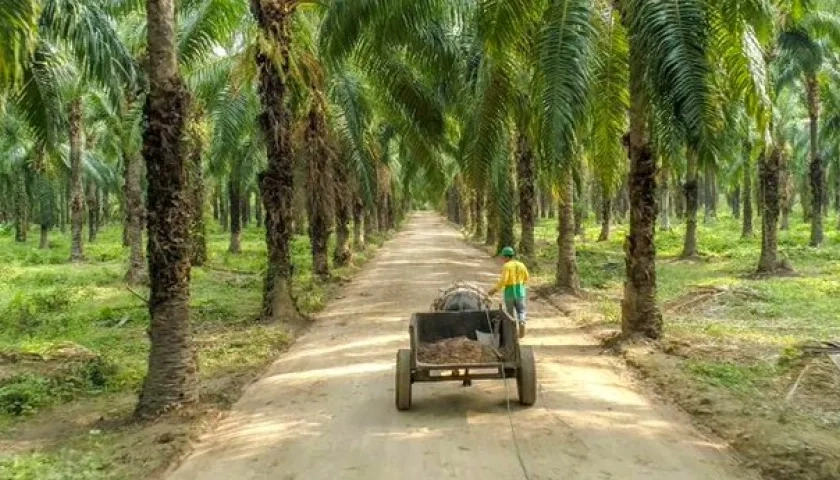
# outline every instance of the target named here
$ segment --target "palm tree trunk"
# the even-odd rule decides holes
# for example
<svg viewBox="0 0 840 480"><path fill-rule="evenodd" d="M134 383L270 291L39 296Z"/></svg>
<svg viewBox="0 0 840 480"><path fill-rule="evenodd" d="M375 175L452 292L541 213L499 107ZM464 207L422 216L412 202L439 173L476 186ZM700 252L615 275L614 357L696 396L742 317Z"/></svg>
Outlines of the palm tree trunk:
<svg viewBox="0 0 840 480"><path fill-rule="evenodd" d="M42 224L40 226L40 236L39 249L45 250L49 248L49 226Z"/></svg>
<svg viewBox="0 0 840 480"><path fill-rule="evenodd" d="M708 167L704 170L703 192L704 214L704 224L708 224L713 220L714 216L713 186L712 170Z"/></svg>
<svg viewBox="0 0 840 480"><path fill-rule="evenodd" d="M717 175L713 168L709 167L707 171L708 182L710 186L710 215L712 220L716 220L717 218L718 203L719 199L718 184Z"/></svg>
<svg viewBox="0 0 840 480"><path fill-rule="evenodd" d="M697 224L698 202L698 186L697 182L698 168L698 155L695 148L689 147L687 150L687 164L685 189L686 201L686 230L683 250L681 254L681 258L692 258L697 256ZM708 214L708 195L706 201L706 210ZM708 182L705 182L707 187L708 190Z"/></svg>
<svg viewBox="0 0 840 480"><path fill-rule="evenodd" d="M835 157L832 167L832 180L834 191L833 190L834 202L833 200L834 210L835 214L840 214L840 172L838 172L838 168L840 168L840 165L838 165L838 161Z"/></svg>
<svg viewBox="0 0 840 480"><path fill-rule="evenodd" d="M255 221L256 227L262 227L263 225L264 215L262 209L262 204L260 200L258 195L256 195L254 205L254 209Z"/></svg>
<svg viewBox="0 0 840 480"><path fill-rule="evenodd" d="M334 200L333 162L332 155L326 143L327 131L324 102L317 90L312 87L315 99L308 115L308 123L305 141L306 145L308 174L307 181L307 204L309 236L313 262L313 273L325 281L330 275L330 269L328 261L328 243L332 232Z"/></svg>
<svg viewBox="0 0 840 480"><path fill-rule="evenodd" d="M484 188L477 188L475 191L475 203L476 207L474 229L473 235L474 239L480 240L484 238L486 225L485 213L486 209L486 201Z"/></svg>
<svg viewBox="0 0 840 480"><path fill-rule="evenodd" d="M681 182L677 181L674 185L671 200L671 204L674 208L675 216L682 221L685 217L685 212L686 208L685 203L685 199L684 186Z"/></svg>
<svg viewBox="0 0 840 480"><path fill-rule="evenodd" d="M101 207L100 214L100 221L99 225L101 229L101 227L110 225L111 221L111 216L112 212L110 206L110 192L108 188L104 188L99 190L100 200L99 202Z"/></svg>
<svg viewBox="0 0 840 480"><path fill-rule="evenodd" d="M667 232L671 231L671 225L670 214L671 206L670 204L671 194L669 186L669 173L667 169L665 169L662 174L662 186L660 196L661 200L660 217L660 231Z"/></svg>
<svg viewBox="0 0 840 480"><path fill-rule="evenodd" d="M390 181L387 168L381 166L377 172L378 183L377 194L375 203L376 221L376 228L377 232L385 232L389 229L388 214L388 197L390 190ZM454 208L457 208L457 200L454 200Z"/></svg>
<svg viewBox="0 0 840 480"><path fill-rule="evenodd" d="M266 142L268 163L259 180L262 198L266 214L266 239L268 259L263 291L262 317L271 320L294 320L300 316L291 291L292 267L290 253L290 243L292 232L294 195L293 156L291 136L291 117L286 105L288 90L286 81L290 65L291 23L296 3L289 0L252 0L251 5L252 12L263 35L273 49L271 53L259 50L255 56L259 74L259 92L263 108L260 122Z"/></svg>
<svg viewBox="0 0 840 480"><path fill-rule="evenodd" d="M747 148L745 161L744 165L742 198L743 206L742 229L742 238L750 238L754 235L753 228L752 178L753 172L751 157Z"/></svg>
<svg viewBox="0 0 840 480"><path fill-rule="evenodd" d="M349 178L349 174L345 158L334 159L333 165L334 183L335 215L336 245L333 254L333 262L336 267L341 267L348 264L352 256L352 251L350 245L350 224L353 214L353 198L351 194Z"/></svg>
<svg viewBox="0 0 840 480"><path fill-rule="evenodd" d="M212 216L215 221L219 221L220 217L220 213L219 209L220 207L219 203L220 203L218 196L218 189L214 189L211 200L211 206Z"/></svg>
<svg viewBox="0 0 840 480"><path fill-rule="evenodd" d="M656 301L656 255L655 242L656 202L656 160L653 154L647 127L649 113L644 74L644 57L647 53L640 50L637 44L631 41L630 50L630 126L628 146L630 165L628 180L630 208L630 226L625 247L626 279L622 304L622 332L625 337L639 335L654 339L661 337L663 324L661 313Z"/></svg>
<svg viewBox="0 0 840 480"><path fill-rule="evenodd" d="M136 413L142 417L154 416L172 408L197 403L199 393L198 368L191 335L189 302L190 296L189 230L190 208L188 197L186 165L182 142L189 98L180 78L176 49L175 5L173 0L147 0L149 90L146 109L147 126L145 131L143 152L147 167L148 191L148 250L150 281L150 346L148 372L143 382Z"/></svg>
<svg viewBox="0 0 840 480"><path fill-rule="evenodd" d="M741 213L741 184L738 182L733 190L731 198L732 210L732 214L734 219L739 220Z"/></svg>
<svg viewBox="0 0 840 480"><path fill-rule="evenodd" d="M219 221L221 228L223 232L227 232L229 228L229 223L230 207L228 199L226 193L224 185L220 184L217 188L219 197L218 198L220 209L220 214Z"/></svg>
<svg viewBox="0 0 840 480"><path fill-rule="evenodd" d="M308 235L307 208L307 196L305 190L301 189L302 190L295 195L295 203L293 204L292 225L292 229L293 235L300 236L304 236Z"/></svg>
<svg viewBox="0 0 840 480"><path fill-rule="evenodd" d="M473 236L475 232L478 219L477 216L478 213L477 194L475 190L468 186L467 187L467 196L469 200L468 208L470 212L471 223L466 230L467 235Z"/></svg>
<svg viewBox="0 0 840 480"><path fill-rule="evenodd" d="M128 166L124 166L123 179L124 180L123 187L123 195L120 200L122 216L121 215L122 230L121 241L123 247L129 247L128 234L128 218L127 211L128 209L125 198L125 191L127 187L125 177L125 170Z"/></svg>
<svg viewBox="0 0 840 480"><path fill-rule="evenodd" d="M497 205L498 216L498 235L497 250L501 250L504 246L515 246L515 240L514 228L515 218L515 212L514 208L515 202L515 190L513 185L515 177L515 166L512 155L507 161L507 168L508 174L503 176L502 193L504 197L504 201L499 201Z"/></svg>
<svg viewBox="0 0 840 480"><path fill-rule="evenodd" d="M779 268L778 253L778 220L780 211L779 202L779 173L782 154L781 150L778 146L774 146L769 156L763 154L760 163L760 170L763 198L761 202L763 206L762 225L762 237L761 252L757 271L761 274L773 273Z"/></svg>
<svg viewBox="0 0 840 480"><path fill-rule="evenodd" d="M520 134L518 149L518 168L519 208L521 227L521 233L519 249L519 255L528 258L534 257L535 202L535 189L534 185L535 179L535 168L533 154L527 139L524 135Z"/></svg>
<svg viewBox="0 0 840 480"><path fill-rule="evenodd" d="M89 243L95 243L97 235L98 214L98 205L95 185L92 180L88 180L86 187L86 200L88 215L88 239Z"/></svg>
<svg viewBox="0 0 840 480"><path fill-rule="evenodd" d="M618 224L623 224L627 219L629 211L631 207L630 202L630 190L629 186L625 184L619 189L617 201L614 204L617 210L616 220Z"/></svg>
<svg viewBox="0 0 840 480"><path fill-rule="evenodd" d="M67 226L69 219L69 177L59 192L59 230L64 235L67 231Z"/></svg>
<svg viewBox="0 0 840 480"><path fill-rule="evenodd" d="M241 209L242 217L241 224L243 228L247 228L249 226L251 218L250 199L250 193L247 189L243 189L241 197Z"/></svg>
<svg viewBox="0 0 840 480"><path fill-rule="evenodd" d="M610 236L612 210L612 202L610 196L605 194L601 199L601 230L597 241L599 242L608 241Z"/></svg>
<svg viewBox="0 0 840 480"><path fill-rule="evenodd" d="M29 220L28 216L29 210L29 206L28 197L26 189L26 176L22 168L20 171L16 172L13 181L14 196L13 198L14 220L15 241L19 243L26 243L27 237Z"/></svg>
<svg viewBox="0 0 840 480"><path fill-rule="evenodd" d="M585 188L586 184L585 178L580 178L580 181L575 183L574 196L574 234L581 237L581 241L586 243L584 222L587 217L586 200Z"/></svg>
<svg viewBox="0 0 840 480"><path fill-rule="evenodd" d="M80 98L75 98L70 103L68 116L70 135L70 157L71 171L70 184L71 234L71 251L70 258L71 262L80 262L84 260L83 243L84 203L84 187L82 179L82 144L81 140L82 128L82 106Z"/></svg>
<svg viewBox="0 0 840 480"><path fill-rule="evenodd" d="M549 205L550 201L549 196L549 192L546 190L542 190L540 193L540 199L541 205L540 218L544 219L548 218L550 209Z"/></svg>
<svg viewBox="0 0 840 480"><path fill-rule="evenodd" d="M146 277L146 260L144 255L142 234L145 214L143 202L142 179L142 160L139 155L131 153L125 155L125 202L126 206L125 217L125 231L130 250L128 270L125 277L127 284L138 284L144 281Z"/></svg>
<svg viewBox="0 0 840 480"><path fill-rule="evenodd" d="M39 249L45 250L49 248L49 232L55 223L56 197L56 193L51 180L47 176L45 170L43 150L39 148L36 152L35 163L35 179L34 188L36 192L38 211L38 220L40 228L40 234Z"/></svg>
<svg viewBox="0 0 840 480"><path fill-rule="evenodd" d="M499 218L500 218L498 210L499 208L495 201L489 200L487 206L488 210L487 223L487 228L485 241L485 245L490 246L495 245L498 239L499 225Z"/></svg>
<svg viewBox="0 0 840 480"><path fill-rule="evenodd" d="M823 207L825 200L824 169L819 150L819 123L820 107L819 86L815 75L807 75L805 79L809 119L810 141L810 155L809 176L812 196L811 197L811 227L810 246L819 246L824 242Z"/></svg>
<svg viewBox="0 0 840 480"><path fill-rule="evenodd" d="M574 233L575 226L574 211L574 184L573 177L569 171L564 185L562 185L558 211L559 215L557 244L558 248L558 260L556 272L556 286L560 291L575 295L579 293L580 283L576 262L575 242Z"/></svg>
<svg viewBox="0 0 840 480"><path fill-rule="evenodd" d="M190 146L188 168L189 195L190 201L190 260L192 266L203 266L207 260L207 252L206 229L204 216L205 196L205 189L202 156L203 147L201 137L197 129L198 117L199 112L193 112L188 125L188 137Z"/></svg>
<svg viewBox="0 0 840 480"><path fill-rule="evenodd" d="M375 207L364 208L364 242L369 243L372 238L374 234L378 229L377 224L377 220L378 216L375 211Z"/></svg>
<svg viewBox="0 0 840 480"><path fill-rule="evenodd" d="M241 211L242 202L241 197L241 185L240 180L234 177L232 173L228 182L228 189L230 208L230 239L228 251L236 254L241 253L241 234L242 226L241 222L242 218Z"/></svg>
<svg viewBox="0 0 840 480"><path fill-rule="evenodd" d="M447 189L447 220L452 223L457 223L457 202L455 196L455 188L453 184Z"/></svg>
<svg viewBox="0 0 840 480"><path fill-rule="evenodd" d="M363 249L365 240L362 236L364 209L364 203L357 193L354 193L352 204L353 228L353 247L355 250L359 250Z"/></svg>

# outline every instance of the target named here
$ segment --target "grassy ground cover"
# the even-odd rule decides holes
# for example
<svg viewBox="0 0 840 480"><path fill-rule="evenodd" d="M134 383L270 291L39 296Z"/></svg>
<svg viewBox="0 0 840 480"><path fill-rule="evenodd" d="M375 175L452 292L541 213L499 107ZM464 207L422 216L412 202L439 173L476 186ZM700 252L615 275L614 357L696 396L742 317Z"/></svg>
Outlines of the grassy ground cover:
<svg viewBox="0 0 840 480"><path fill-rule="evenodd" d="M255 322L259 310L265 253L263 232L256 227L243 231L241 255L227 253L228 235L218 230L208 234L210 258L206 267L192 269L192 317L202 380L202 406L198 411L175 413L154 424L138 425L128 421L136 394L145 372L148 348L145 330L148 323L145 288L129 289L122 281L128 254L121 244L121 229L113 227L102 230L96 243L86 244L86 263L69 265L69 236L54 234L50 250L37 250L37 242L15 243L9 231L0 232L0 451L0 479L144 478L165 467L169 460L185 448L198 423L206 422L236 399L242 387L292 341L291 334L278 325L265 325ZM294 289L302 310L308 314L322 309L331 293L374 253L383 238L375 238L364 251L356 252L352 266L335 271L335 280L324 284L311 276L311 257L307 237L293 239Z"/></svg>
<svg viewBox="0 0 840 480"><path fill-rule="evenodd" d="M739 222L729 216L699 226L700 260L679 261L684 229L678 224L672 232L657 232L659 298L666 326L665 338L654 344L624 348L623 355L668 396L690 412L701 423L734 445L748 461L770 478L826 479L840 477L840 403L836 400L840 385L840 370L826 358L804 359L799 345L814 340L840 340L840 234L830 231L825 245L819 248L808 247L809 225L792 222L791 229L780 233L780 250L797 272L791 276L757 279L752 276L759 256L759 238L741 239ZM578 243L578 265L586 300L576 316L579 321L606 338L620 327L620 304L624 274L624 226L616 226L608 242L595 242L599 228L591 224L586 230L587 241ZM542 220L537 229L538 252L535 263L540 283L552 282L556 257L556 221ZM808 368L793 396L787 396L804 367ZM575 302L555 297L556 302Z"/></svg>

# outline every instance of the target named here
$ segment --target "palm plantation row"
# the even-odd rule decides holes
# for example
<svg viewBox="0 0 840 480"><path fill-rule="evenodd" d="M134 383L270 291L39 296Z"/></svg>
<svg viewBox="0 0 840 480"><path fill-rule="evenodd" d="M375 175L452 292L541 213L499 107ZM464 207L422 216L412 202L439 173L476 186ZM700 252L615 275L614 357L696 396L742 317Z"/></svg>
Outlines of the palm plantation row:
<svg viewBox="0 0 840 480"><path fill-rule="evenodd" d="M701 182L709 217L723 192L744 220L744 235L751 235L753 212L761 216L759 274L789 268L779 257L776 237L781 216L783 229L797 196L812 227L811 245L822 244L831 194L840 196L840 91L836 88L840 22L832 2L798 0L794 2L701 0L642 1L536 0L453 2L441 0L340 0L319 4L289 0L254 0L250 6L233 0L126 1L14 0L0 12L0 29L9 40L0 50L1 220L14 224L17 239L25 242L30 224L40 225L42 248L52 228L69 226L73 242L68 260L84 262L85 222L92 242L101 223L121 219L130 253L126 281L150 280L151 347L149 369L137 410L143 416L197 400L195 353L189 333L189 267L205 262L204 217L209 211L231 231L230 251L237 251L243 217L265 225L267 253L261 316L267 320L293 322L298 315L291 291L290 237L307 226L316 274L329 277L328 239L335 234L334 265L346 262L363 232L391 228L413 202L443 205L454 219L491 244L517 244L523 256L534 255L534 217L556 207L559 218L557 285L574 293L579 287L575 258L575 227L591 209L603 224L602 239L608 237L611 220L629 220L622 325L625 336L660 337L663 323L656 301L655 233L658 221L667 229L675 212L686 221L684 257L698 256L697 226Z"/></svg>

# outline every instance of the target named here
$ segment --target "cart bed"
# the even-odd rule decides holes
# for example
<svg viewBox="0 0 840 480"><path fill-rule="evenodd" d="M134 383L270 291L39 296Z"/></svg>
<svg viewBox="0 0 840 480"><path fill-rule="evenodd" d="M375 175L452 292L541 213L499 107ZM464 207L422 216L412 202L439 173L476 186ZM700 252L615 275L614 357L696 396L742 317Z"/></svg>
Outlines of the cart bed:
<svg viewBox="0 0 840 480"><path fill-rule="evenodd" d="M448 370L462 368L485 369L497 369L500 365L515 364L518 358L517 353L516 330L511 318L502 310L490 311L442 312L432 312L416 313L412 315L409 329L410 333L413 361L416 366L428 370ZM497 362L432 364L420 362L417 356L418 346L427 343L432 343L451 338L466 337L472 340L477 340L476 331L491 334L491 324L495 325L497 321L502 321L499 328L500 342L500 351L503 355L503 359Z"/></svg>

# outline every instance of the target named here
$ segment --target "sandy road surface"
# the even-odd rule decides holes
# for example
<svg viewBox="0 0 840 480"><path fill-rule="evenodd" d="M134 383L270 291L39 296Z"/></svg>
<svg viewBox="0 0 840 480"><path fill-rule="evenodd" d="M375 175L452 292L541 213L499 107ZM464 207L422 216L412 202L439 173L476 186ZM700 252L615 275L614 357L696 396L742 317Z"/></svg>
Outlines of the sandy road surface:
<svg viewBox="0 0 840 480"><path fill-rule="evenodd" d="M376 258L319 317L317 324L268 370L262 379L250 386L225 420L196 446L194 453L169 475L169 480L324 479L482 479L636 479L715 480L752 478L735 466L728 455L689 426L683 415L644 397L613 359L599 355L599 349L553 308L532 301L527 342L535 346L539 386L538 402L529 409L517 405L515 381L507 381L513 408L512 420L527 478L518 460L505 401L505 389L501 381L476 382L468 389L455 382L415 384L412 411L399 413L394 406L394 366L396 349L408 346L407 323L411 311L426 311L437 290L457 278L491 284L500 268L486 255L462 242L458 233L433 214L413 214L404 230L381 250Z"/></svg>

